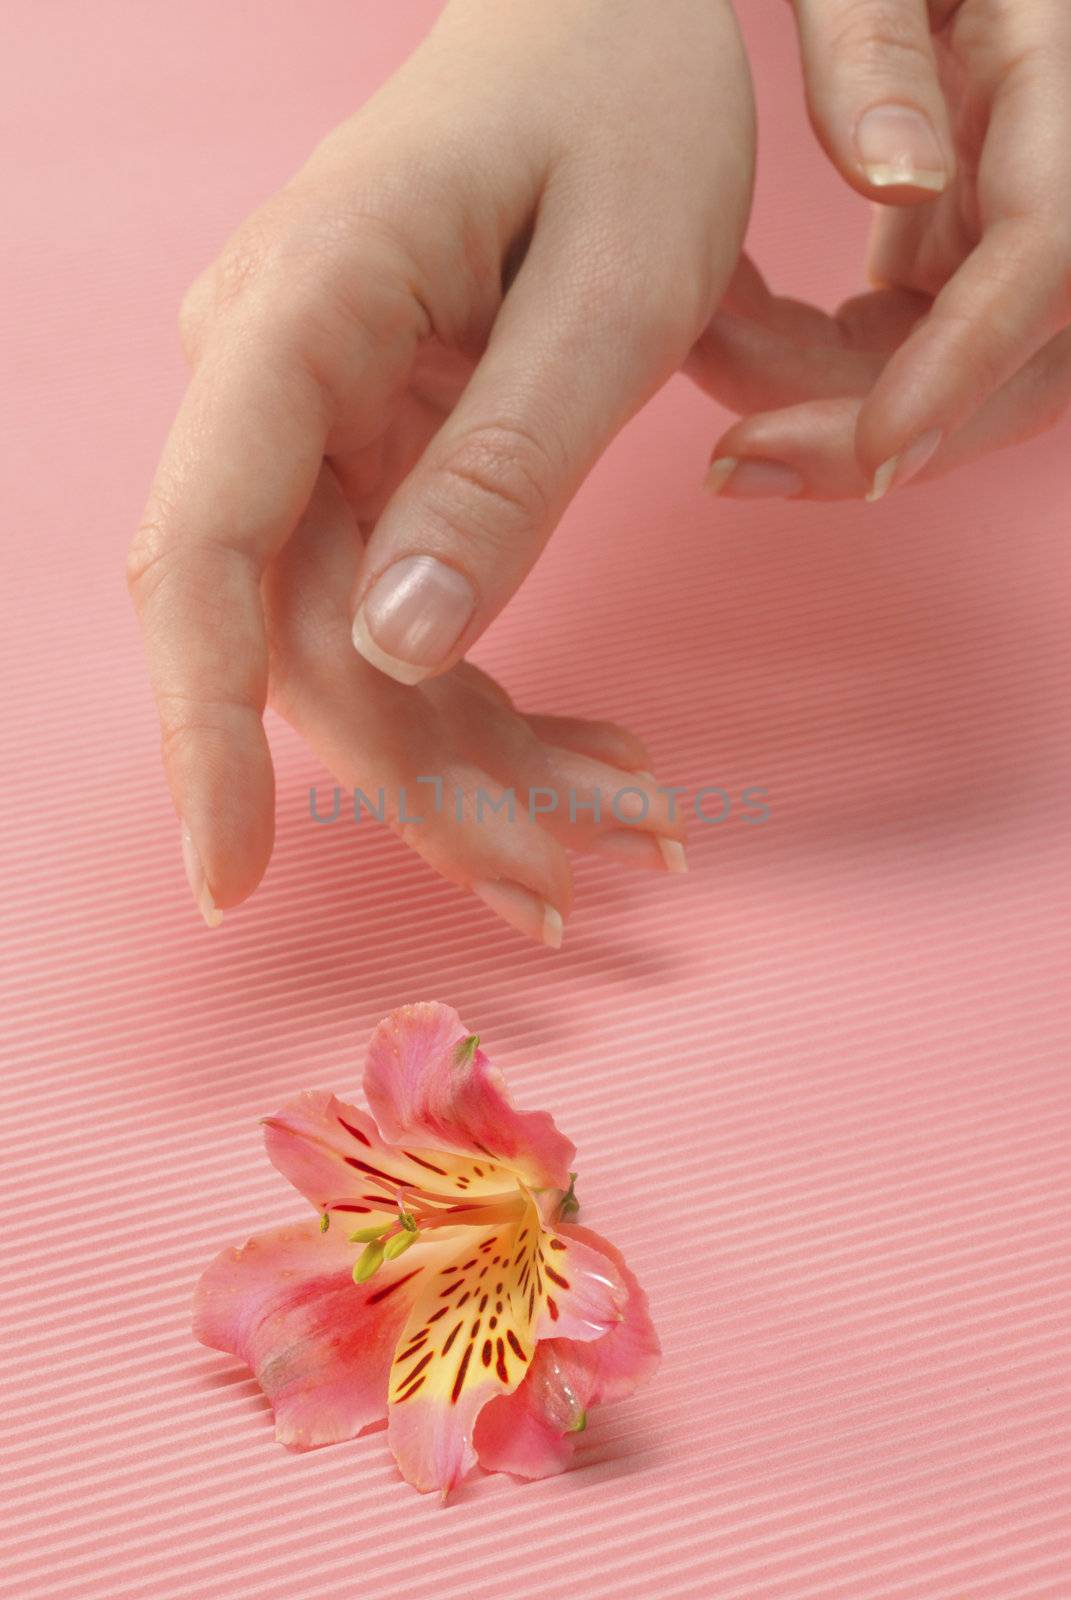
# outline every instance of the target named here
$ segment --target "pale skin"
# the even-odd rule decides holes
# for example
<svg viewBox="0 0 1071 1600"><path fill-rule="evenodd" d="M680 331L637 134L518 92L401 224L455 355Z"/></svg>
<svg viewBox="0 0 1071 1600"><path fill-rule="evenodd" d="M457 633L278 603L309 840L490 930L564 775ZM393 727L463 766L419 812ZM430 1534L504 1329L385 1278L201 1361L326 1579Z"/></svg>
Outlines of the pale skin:
<svg viewBox="0 0 1071 1600"><path fill-rule="evenodd" d="M659 872L683 870L682 820L659 791L641 741L613 725L523 713L464 656L523 581L585 475L622 425L681 368L742 415L716 446L710 486L723 494L827 498L892 492L1049 426L1071 393L1071 7L1052 0L797 0L811 118L831 159L858 192L882 203L870 263L879 287L830 316L772 295L741 250L751 196L755 134L748 67L728 0L450 0L431 34L393 79L319 147L299 174L243 225L186 297L181 328L193 372L129 558L192 890L209 923L253 892L272 853L275 793L262 713L269 700L303 735L344 785L395 795L429 773L470 797L462 822L451 807L399 832L440 872L531 938L556 946L572 903L568 850L595 850ZM609 810L524 814L531 788L611 796L628 786L647 797L643 822L625 828ZM520 807L472 826L472 795L513 787Z"/></svg>

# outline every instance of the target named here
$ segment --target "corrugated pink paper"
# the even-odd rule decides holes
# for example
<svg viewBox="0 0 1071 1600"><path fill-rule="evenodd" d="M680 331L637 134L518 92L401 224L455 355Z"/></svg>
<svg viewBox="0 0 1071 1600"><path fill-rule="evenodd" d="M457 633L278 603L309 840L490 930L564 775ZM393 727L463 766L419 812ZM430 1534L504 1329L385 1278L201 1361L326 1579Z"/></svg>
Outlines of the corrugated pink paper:
<svg viewBox="0 0 1071 1600"><path fill-rule="evenodd" d="M11 6L2 72L7 166L2 270L4 500L2 1022L2 1594L12 1600L321 1600L571 1594L584 1600L1053 1600L1070 1594L1067 1343L1071 585L1066 432L875 508L711 504L697 488L721 418L682 380L662 395L600 466L526 591L480 652L526 705L618 717L648 738L665 782L768 790L770 822L692 827L690 877L658 881L587 861L563 953L531 949L377 832L310 825L306 790L326 775L279 726L279 846L263 891L213 937L189 904L121 562L181 380L172 316L181 290L240 218L400 59L434 9L426 4L40 4ZM188 1303L197 1272L219 1245L301 1213L301 1203L263 1159L255 1120L304 1085L353 1091L368 1030L391 1005L426 996L452 1001L508 1072L520 1103L550 1109L579 1145L585 1217L619 1242L650 1291L666 1359L650 1389L593 1419L572 1474L530 1487L480 1478L444 1509L399 1481L381 1435L304 1457L281 1451L250 1377L190 1339ZM752 245L780 287L830 302L859 283L863 213L806 144L787 8L765 4L748 15L764 106L761 184Z"/></svg>

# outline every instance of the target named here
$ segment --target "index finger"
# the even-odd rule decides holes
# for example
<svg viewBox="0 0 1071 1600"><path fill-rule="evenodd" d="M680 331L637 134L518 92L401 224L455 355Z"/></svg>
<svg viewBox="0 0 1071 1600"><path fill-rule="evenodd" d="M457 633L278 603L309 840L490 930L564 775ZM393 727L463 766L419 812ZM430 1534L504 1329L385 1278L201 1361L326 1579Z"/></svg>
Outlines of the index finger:
<svg viewBox="0 0 1071 1600"><path fill-rule="evenodd" d="M218 907L235 904L255 888L271 855L275 784L262 720L267 688L267 648L260 590L263 565L288 537L308 503L321 465L328 424L323 393L284 339L240 336L236 330L211 344L195 373L172 428L128 562L129 586L141 623L159 717L166 776L182 825L184 859L195 898L209 926L219 921Z"/></svg>

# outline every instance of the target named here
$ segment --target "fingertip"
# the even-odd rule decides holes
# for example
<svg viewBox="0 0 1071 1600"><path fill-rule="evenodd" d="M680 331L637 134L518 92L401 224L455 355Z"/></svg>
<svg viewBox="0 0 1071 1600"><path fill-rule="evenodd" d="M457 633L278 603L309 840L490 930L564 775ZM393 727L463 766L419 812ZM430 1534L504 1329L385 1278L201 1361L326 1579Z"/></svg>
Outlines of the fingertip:
<svg viewBox="0 0 1071 1600"><path fill-rule="evenodd" d="M561 912L540 894L521 883L505 879L477 880L471 884L471 891L509 926L535 942L553 949L561 948L564 934L564 922Z"/></svg>
<svg viewBox="0 0 1071 1600"><path fill-rule="evenodd" d="M937 427L925 431L902 450L882 462L874 472L871 487L865 496L868 502L873 503L883 499L892 489L904 486L921 473L940 447L943 439L943 431Z"/></svg>
<svg viewBox="0 0 1071 1600"><path fill-rule="evenodd" d="M408 554L392 562L377 576L360 601L353 625L352 637L355 648L370 664L402 684L413 685L449 667L459 654L459 643L477 610L477 596L471 580L455 566L430 554Z"/></svg>
<svg viewBox="0 0 1071 1600"><path fill-rule="evenodd" d="M274 775L266 737L258 716L254 730L244 738L227 739L222 731L201 734L178 749L172 744L166 765L169 783L179 815L181 857L192 897L206 925L214 930L223 920L223 914L247 899L259 885L270 859L274 842Z"/></svg>
<svg viewBox="0 0 1071 1600"><path fill-rule="evenodd" d="M352 641L355 649L369 664L397 682L406 686L418 684L430 675L431 669L407 662L387 653L377 643L370 632L363 608L354 620L352 631Z"/></svg>
<svg viewBox="0 0 1071 1600"><path fill-rule="evenodd" d="M525 717L528 726L543 744L589 758L626 773L649 771L651 758L643 741L629 730L613 722L533 712Z"/></svg>
<svg viewBox="0 0 1071 1600"><path fill-rule="evenodd" d="M774 498L793 498L802 494L806 487L804 476L793 466L781 461L756 456L752 457L722 457L714 461L708 474L705 486L707 491L717 496L745 499Z"/></svg>
<svg viewBox="0 0 1071 1600"><path fill-rule="evenodd" d="M949 187L955 172L955 153L950 141L942 137L928 112L907 104L887 103L869 107L857 120L851 145L856 165L856 178L875 202L885 205L915 205L933 200Z"/></svg>
<svg viewBox="0 0 1071 1600"><path fill-rule="evenodd" d="M216 905L211 889L207 881L202 861L189 827L184 821L181 825L181 845L183 862L188 884L196 905L206 925L213 929L221 925L224 915Z"/></svg>

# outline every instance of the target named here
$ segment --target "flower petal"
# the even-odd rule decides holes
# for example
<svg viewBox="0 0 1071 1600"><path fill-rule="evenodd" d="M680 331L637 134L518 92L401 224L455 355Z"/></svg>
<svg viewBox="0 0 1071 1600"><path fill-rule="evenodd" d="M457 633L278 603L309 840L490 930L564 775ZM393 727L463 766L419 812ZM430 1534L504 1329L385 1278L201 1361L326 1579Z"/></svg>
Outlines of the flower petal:
<svg viewBox="0 0 1071 1600"><path fill-rule="evenodd" d="M531 1201L511 1219L483 1229L459 1229L448 1250L444 1239L436 1269L426 1278L400 1338L390 1377L390 1442L403 1475L419 1490L449 1492L476 1462L471 1433L480 1409L495 1395L508 1394L522 1381L535 1349L535 1322L539 1309L521 1279L539 1231L538 1211Z"/></svg>
<svg viewBox="0 0 1071 1600"><path fill-rule="evenodd" d="M621 1259L598 1235L562 1224L542 1230L530 1266L530 1277L523 1280L531 1285L536 1312L536 1338L554 1338L588 1342L600 1339L621 1321L628 1297L628 1288L617 1263Z"/></svg>
<svg viewBox="0 0 1071 1600"><path fill-rule="evenodd" d="M572 1458L575 1434L583 1427L587 1410L594 1405L623 1398L654 1373L661 1353L645 1295L615 1247L587 1229L563 1224L560 1231L611 1259L628 1292L622 1320L598 1340L583 1343L555 1338L541 1342L523 1383L511 1394L498 1397L482 1409L475 1428L474 1444L481 1466L531 1479L562 1472Z"/></svg>
<svg viewBox="0 0 1071 1600"><path fill-rule="evenodd" d="M394 1262L387 1262L368 1283L358 1286L352 1280L352 1264L358 1252L339 1228L324 1234L312 1219L251 1238L242 1248L223 1251L204 1272L196 1291L194 1333L204 1344L234 1354L250 1366L275 1411L277 1440L293 1448L310 1448L350 1438L385 1415L388 1377L399 1333L421 1288L432 1249L417 1246Z"/></svg>
<svg viewBox="0 0 1071 1600"><path fill-rule="evenodd" d="M453 1009L435 1001L403 1007L391 1013L374 1029L363 1078L367 1099L385 1136L401 1144L412 1142L439 1150L460 1151L503 1161L535 1188L567 1188L575 1148L557 1129L548 1113L517 1111L509 1101L503 1081Z"/></svg>
<svg viewBox="0 0 1071 1600"><path fill-rule="evenodd" d="M449 1250L444 1239L438 1263L427 1276L401 1336L390 1379L390 1442L404 1476L419 1489L449 1491L477 1461L472 1436L478 1414L489 1401L512 1392L525 1378L540 1338L558 1327L575 1340L601 1340L620 1320L628 1292L614 1264L596 1245L543 1229L536 1204L530 1200L521 1212L482 1231L465 1227Z"/></svg>
<svg viewBox="0 0 1071 1600"><path fill-rule="evenodd" d="M371 1117L327 1091L307 1091L288 1103L275 1115L265 1119L267 1151L274 1164L320 1212L341 1213L342 1222L353 1216L352 1230L396 1217L400 1193L425 1196L454 1205L516 1188L514 1176L494 1162L416 1149L401 1150L385 1142Z"/></svg>

